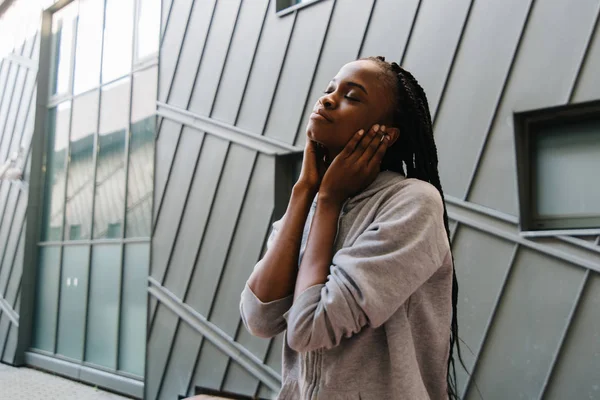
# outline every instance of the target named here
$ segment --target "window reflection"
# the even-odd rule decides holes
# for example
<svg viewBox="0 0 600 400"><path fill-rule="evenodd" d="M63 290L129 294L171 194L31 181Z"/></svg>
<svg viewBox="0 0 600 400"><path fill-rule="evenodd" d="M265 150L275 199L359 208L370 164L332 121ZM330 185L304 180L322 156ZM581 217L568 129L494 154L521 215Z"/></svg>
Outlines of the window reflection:
<svg viewBox="0 0 600 400"><path fill-rule="evenodd" d="M104 47L102 71L102 78L103 82L110 82L129 73L131 67L133 35L134 5L134 0L107 0L106 5L106 17L104 35Z"/></svg>
<svg viewBox="0 0 600 400"><path fill-rule="evenodd" d="M150 55L157 53L159 49L160 23L161 4L160 0L140 0L139 5L139 13L137 31L137 42L136 51L137 59L141 59Z"/></svg>
<svg viewBox="0 0 600 400"><path fill-rule="evenodd" d="M99 82L100 72L104 4L103 0L80 0L76 52L75 76L74 89L75 94L81 93L87 90L98 86Z"/></svg>
<svg viewBox="0 0 600 400"><path fill-rule="evenodd" d="M130 146L129 173L128 180L126 237L150 237L151 226L154 159L155 110L156 106L157 72L156 67L135 74L133 86L132 115Z"/></svg>
<svg viewBox="0 0 600 400"><path fill-rule="evenodd" d="M103 87L101 97L100 126L99 130L96 181L96 194L94 214L94 238L120 238L123 218L125 183L125 144L126 134L129 118L129 107L130 81L128 77L107 86Z"/></svg>
<svg viewBox="0 0 600 400"><path fill-rule="evenodd" d="M42 240L47 241L58 241L62 240L63 207L64 203L64 194L66 179L66 170L65 168L71 106L71 102L64 102L49 111L48 134L48 151L45 165L46 167L46 181L44 199L44 217L42 225Z"/></svg>
<svg viewBox="0 0 600 400"><path fill-rule="evenodd" d="M77 7L77 3L72 3L53 15L52 38L52 45L54 50L53 65L52 64L53 71L51 81L51 94L56 94L65 93L70 91L69 85L70 81L72 64L73 42L76 24Z"/></svg>
<svg viewBox="0 0 600 400"><path fill-rule="evenodd" d="M69 234L68 240L90 239L90 235L94 176L94 165L93 161L94 149L94 136L97 124L98 102L98 92L94 91L76 98L73 102L73 113L70 140L70 160L68 173L66 215L65 228Z"/></svg>

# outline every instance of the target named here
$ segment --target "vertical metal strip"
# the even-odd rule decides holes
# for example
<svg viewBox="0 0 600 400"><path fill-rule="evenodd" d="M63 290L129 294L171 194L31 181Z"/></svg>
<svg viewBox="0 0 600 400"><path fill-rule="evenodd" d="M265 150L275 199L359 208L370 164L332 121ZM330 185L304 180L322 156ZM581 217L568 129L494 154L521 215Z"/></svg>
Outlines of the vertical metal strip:
<svg viewBox="0 0 600 400"><path fill-rule="evenodd" d="M333 17L336 8L337 2L336 0L331 0L333 1L325 30L320 46L318 55L314 65L314 67L303 104L301 109L303 114L306 109L307 108L314 83L319 67L321 59ZM277 81L273 95L271 99L264 125L261 130L261 134L264 134L274 103L285 63L287 59L287 55L294 32L298 11L294 11L294 19L290 34L284 55L281 68L278 76ZM302 115L301 115L297 124L292 144L293 143L297 143L298 138L302 131Z"/></svg>
<svg viewBox="0 0 600 400"><path fill-rule="evenodd" d="M432 126L435 133L435 126L437 118L438 112L442 106L445 97L446 91L449 81L454 69L456 59L460 51L465 33L469 22L471 17L472 11L474 4L475 0L470 0L469 6L464 20L461 29L459 36L452 58L451 62L446 74L438 102L435 109L432 113Z"/></svg>
<svg viewBox="0 0 600 400"><path fill-rule="evenodd" d="M260 261L267 250L267 244L272 228L271 228L276 218L276 212L277 206L276 204L271 213L268 226L265 233L262 246L261 251L256 262ZM273 348L274 338L269 339L269 344L263 356L262 360L263 364L267 362L270 352ZM242 332L243 326L241 316L239 316L238 320L238 324L234 338L237 343L241 330ZM258 383L255 393L255 396L257 396L261 388L261 382ZM227 372L232 361L233 360L229 359L226 371Z"/></svg>
<svg viewBox="0 0 600 400"><path fill-rule="evenodd" d="M94 240L95 217L96 195L96 186L99 149L99 133L101 114L103 70L104 54L106 21L107 17L106 13L108 0L104 0L103 18L102 27L102 33L100 55L100 70L98 88L98 110L96 124L96 130L94 133L94 146L93 161L92 196L90 232L90 240ZM89 246L87 273L87 281L84 317L84 335L82 357L82 361L86 361L86 353L88 330L88 321L91 283L93 254L95 250L95 246L93 244Z"/></svg>
<svg viewBox="0 0 600 400"><path fill-rule="evenodd" d="M193 266L190 272L190 278L186 287L183 298L181 299L183 303L185 303L191 287L191 280L194 275L204 240L209 223L207 222L202 229L201 239L195 254ZM215 202L220 188L225 167L229 154L231 146L231 143L229 143L226 150L223 162L211 202L209 209L208 216L212 215ZM194 365L193 372L188 383L188 388L192 387L197 365L200 359L200 355L202 351L204 343L204 338L202 338L199 346Z"/></svg>
<svg viewBox="0 0 600 400"><path fill-rule="evenodd" d="M166 103L168 103L170 98L172 87L178 70L182 52L187 36L188 31L190 24L191 18L198 1L202 0L193 0L191 5L187 16L184 30L182 39L180 43L176 61L173 70L170 80L166 95L164 98ZM213 4L213 9L211 18L211 22L214 15L214 11L216 7L217 0L215 0ZM202 54L203 54L206 44L207 40L205 40L203 47ZM210 32L210 22L208 30ZM173 4L174 2L177 0L173 0ZM166 29L165 31L165 37L166 35ZM208 32L207 37L208 39ZM162 40L161 45L162 47ZM193 91L193 85L192 88ZM160 93L159 96L160 99Z"/></svg>
<svg viewBox="0 0 600 400"><path fill-rule="evenodd" d="M63 195L62 202L63 211L61 225L61 237L62 241L67 240L66 231L67 198L68 190L68 186L71 156L70 158L71 144L70 138L72 129L74 100L73 96L74 90L74 81L76 62L76 53L79 29L79 9L78 7L77 18L72 22L76 25L73 30L73 41L72 39L70 66L71 74L69 78L69 103L70 101L69 121L65 151L65 183L62 195ZM60 307L62 291L64 251L64 245L59 245L59 279L56 308L56 318L54 336L54 347L53 352L55 355L58 351L59 326L60 316ZM46 163L44 163L44 175L43 173L44 188L47 179L46 172L47 172ZM50 146L46 146L44 160L47 160L47 154ZM44 190L42 193L44 203L46 200ZM57 139L55 130L53 140ZM53 147L55 143L47 143ZM46 208L42 207L42 215ZM56 57L52 53L51 58ZM41 218L45 218L44 214Z"/></svg>
<svg viewBox="0 0 600 400"><path fill-rule="evenodd" d="M370 9L368 18L366 23L365 26L361 40L357 54L355 58L359 59L361 54L363 50L364 44L366 40L374 12L377 2L377 0L372 0L371 8Z"/></svg>
<svg viewBox="0 0 600 400"><path fill-rule="evenodd" d="M250 78L256 58L257 53L262 37L268 16L271 0L267 0L264 13L263 18L252 56L249 69L245 80L243 89L233 123L234 126L237 125ZM194 379L196 372L202 347L202 342L201 342L197 353L195 359L189 381L188 381L186 393L188 395L192 394ZM194 266L191 273L192 277L195 271L195 267L201 246L200 243L195 259ZM212 199L210 209L212 209L217 190L215 190L215 195ZM217 184L217 189L221 180L222 172ZM187 288L184 296L184 300L187 295L189 288ZM205 232L203 232L203 238ZM229 150L228 148L226 155ZM229 360L228 363L232 361Z"/></svg>
<svg viewBox="0 0 600 400"><path fill-rule="evenodd" d="M182 223L189 199L189 196L198 170L198 166L204 145L206 140L206 136L204 136L196 158L191 180L187 191L181 215L179 219L177 228L171 248L164 274L160 282L163 286L168 274L175 247L176 247L176 238L178 238ZM159 398L163 387L167 369L170 363L174 347L182 320L178 317L172 338L169 345L169 349L157 388L157 398ZM158 309L158 304L151 319L152 326L154 323ZM189 288L194 269L193 267L190 276L186 290ZM205 224L204 231L205 231L208 224ZM185 300L185 293L184 295L182 302ZM195 259L194 266L195 266L197 259Z"/></svg>
<svg viewBox="0 0 600 400"><path fill-rule="evenodd" d="M10 285L10 281L15 268L14 267L16 255L18 253L18 249L21 244L22 234L24 228L24 224L26 220L26 215L25 213L22 219L21 218L20 225L18 231L18 236L15 247L15 250L9 262L9 272L8 272L6 284L4 288L0 288L0 296L4 297L8 301L7 297L8 288ZM10 305L13 306L15 305Z"/></svg>
<svg viewBox="0 0 600 400"><path fill-rule="evenodd" d="M6 60L7 73L5 78L4 83L2 86L2 94L0 97L0 110L1 110L5 100L9 101L11 100L11 96L9 96L7 91L6 90L8 83L8 82L12 68L19 68L18 64L10 62ZM1 139L0 137L0 141L1 143Z"/></svg>
<svg viewBox="0 0 600 400"><path fill-rule="evenodd" d="M492 325L499 307L507 285L510 278L520 245L515 243L513 250L506 273L504 277L497 297L493 305L492 311L484 329L484 331L481 343L475 355L475 359L470 374L467 370L468 377L464 387L464 394L463 398L467 399L471 385L477 372L477 367L487 340ZM475 385L478 391L477 383L475 381Z"/></svg>
<svg viewBox="0 0 600 400"><path fill-rule="evenodd" d="M240 209L237 214L232 233L229 239L225 258L215 286L215 294L212 298L209 306L209 310L206 317L210 322L210 318L214 309L214 302L219 292L226 266L228 262L231 252L231 248L235 237L238 231L239 223L245 207L244 207L252 180L253 174L255 170L258 158L258 153L255 152L247 182L245 186Z"/></svg>
<svg viewBox="0 0 600 400"><path fill-rule="evenodd" d="M116 351L115 369L120 371L121 337L122 303L124 288L124 273L127 247L124 242L126 236L127 224L127 214L129 179L130 145L132 132L131 123L133 104L133 98L134 82L135 76L133 72L136 59L135 49L137 44L138 20L138 16L140 9L140 0L133 2L134 9L133 16L133 25L132 33L133 37L132 44L132 55L129 75L130 85L129 100L128 123L125 138L124 161L124 180L123 184L124 190L121 237L121 249L119 281L120 286L117 304L117 308Z"/></svg>
<svg viewBox="0 0 600 400"><path fill-rule="evenodd" d="M179 136L174 151L174 155L169 167L163 191L155 206L157 207L156 212L156 219L152 231L152 236L154 236L157 225L157 222L161 212L162 206L171 176L176 155L178 151L184 127L183 124L179 129ZM206 47L212 26L217 5L217 0L214 0L211 16L207 30L207 36L204 42L203 47L194 78L186 105L186 109L188 108L191 102L193 89L199 76L200 68L205 53ZM180 59L183 42L186 38L187 30L187 24L184 35L173 74L169 86L166 99L167 103L170 95L174 79ZM187 22L188 25L196 2L193 2ZM162 120L157 132L160 134L162 126ZM155 166L156 162L156 152L155 155ZM159 75L159 80L161 79Z"/></svg>
<svg viewBox="0 0 600 400"><path fill-rule="evenodd" d="M215 292L211 300L206 318L210 321L210 319L214 310L215 300L219 293L225 271L231 252L231 248L235 237L238 231L239 223L245 207L246 200L255 170L259 155L257 152L255 152L250 171L242 199L241 206L238 212L232 233L229 239L225 258L215 286ZM223 387L232 358L228 358L226 367L221 379L219 387L222 392ZM237 339L237 333L239 332L240 326L239 321L235 336Z"/></svg>
<svg viewBox="0 0 600 400"><path fill-rule="evenodd" d="M26 229L23 262L23 267L20 284L21 291L20 316L17 345L15 356L15 362L19 364L24 363L24 354L31 346L33 327L33 318L35 306L36 281L39 258L39 250L37 244L41 229L41 210L44 187L42 165L46 147L46 127L47 111L46 107L48 96L49 69L51 44L52 14L45 10L42 14L41 33L41 41L39 49L39 64L37 85L35 114L31 153L30 180L26 216Z"/></svg>
<svg viewBox="0 0 600 400"><path fill-rule="evenodd" d="M469 177L463 200L468 200L470 194L480 165L487 146L487 144L496 120L498 116L502 102L510 80L515 63L517 58L534 9L536 0L530 0L528 9L515 49L511 58L510 64L494 108L492 116L489 122L480 148L476 157L470 177Z"/></svg>
<svg viewBox="0 0 600 400"><path fill-rule="evenodd" d="M600 7L598 11L597 9L595 20L583 54L582 59L580 63L571 88L568 98L567 103L572 103L574 99L575 93L579 84L580 79L588 58L591 47L592 48L593 44L596 39L596 33L598 29L600 18Z"/></svg>
<svg viewBox="0 0 600 400"><path fill-rule="evenodd" d="M417 5L411 25L403 50L402 54L399 61L399 65L402 66L408 52L415 26L419 16L422 3L422 0L419 0Z"/></svg>
<svg viewBox="0 0 600 400"><path fill-rule="evenodd" d="M238 25L239 19L243 5L244 0L239 0L238 8L237 10L235 19L233 23L233 28L229 40L225 55L219 76L217 82L217 84L210 108L208 116L211 117L212 115L218 94L222 81L224 71L226 67L229 55ZM193 94L194 86L192 89L192 98ZM208 34L207 37L208 40Z"/></svg>
<svg viewBox="0 0 600 400"><path fill-rule="evenodd" d="M6 136L10 136L6 129L11 112L12 107L15 105L14 97L17 86L18 79L19 73L22 69L27 73L27 68L15 65L16 70L15 77L15 82L8 98L8 101L6 109L6 113L2 121L0 121L1 126L0 131L1 135L0 136L0 152L5 143ZM6 184L6 181L1 183ZM9 94L7 91L5 95ZM10 138L7 139L10 140Z"/></svg>
<svg viewBox="0 0 600 400"><path fill-rule="evenodd" d="M264 29L269 11L271 0L266 0L266 6L258 36L256 42L251 60L249 69L245 79L244 85L233 124L235 126L237 124L242 107L244 98L246 93L249 82L255 63L258 48L261 41Z"/></svg>
<svg viewBox="0 0 600 400"><path fill-rule="evenodd" d="M173 3L177 0L171 0L169 6L168 10L163 10L162 4L164 3L161 1L161 21L158 22L160 23L162 22L162 12L166 12L167 13L167 17L165 20L165 26L161 28L159 33L160 37L160 47L162 47L164 38L168 26L171 18L171 14L173 7Z"/></svg>
<svg viewBox="0 0 600 400"><path fill-rule="evenodd" d="M571 329L573 320L581 302L581 297L584 292L588 282L590 273L590 269L586 269L572 307L567 318L564 330L563 331L559 340L557 348L553 356L549 369L542 386L538 399L542 400L545 394L555 370L558 359L559 359L567 337Z"/></svg>

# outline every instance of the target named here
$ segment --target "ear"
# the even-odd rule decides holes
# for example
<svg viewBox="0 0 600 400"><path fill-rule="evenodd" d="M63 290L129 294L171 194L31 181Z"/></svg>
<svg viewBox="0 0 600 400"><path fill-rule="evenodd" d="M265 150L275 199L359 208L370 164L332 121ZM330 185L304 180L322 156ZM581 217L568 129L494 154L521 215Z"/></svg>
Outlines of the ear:
<svg viewBox="0 0 600 400"><path fill-rule="evenodd" d="M400 131L398 128L392 127L386 127L386 133L389 135L390 139L389 146L393 145L398 139L400 135Z"/></svg>

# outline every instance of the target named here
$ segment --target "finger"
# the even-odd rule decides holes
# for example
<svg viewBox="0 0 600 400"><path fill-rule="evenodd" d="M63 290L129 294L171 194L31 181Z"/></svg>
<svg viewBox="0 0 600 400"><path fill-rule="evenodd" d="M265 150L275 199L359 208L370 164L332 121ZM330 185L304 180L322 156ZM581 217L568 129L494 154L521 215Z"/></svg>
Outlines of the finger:
<svg viewBox="0 0 600 400"><path fill-rule="evenodd" d="M377 124L374 124L369 131L363 136L365 136L357 145L355 152L355 158L357 159L361 158L364 153L375 138L381 127Z"/></svg>
<svg viewBox="0 0 600 400"><path fill-rule="evenodd" d="M350 156L353 153L361 139L363 139L364 133L364 129L361 129L354 135L351 138L347 143L342 152L346 157Z"/></svg>
<svg viewBox="0 0 600 400"><path fill-rule="evenodd" d="M369 163L371 159L376 152L380 144L383 140L383 138L387 135L386 128L383 124L379 129L379 130L365 149L365 150L361 158L367 163Z"/></svg>
<svg viewBox="0 0 600 400"><path fill-rule="evenodd" d="M372 158L370 159L369 164L370 167L380 166L384 156L389 146L390 140L390 135L385 135L379 142L376 150Z"/></svg>

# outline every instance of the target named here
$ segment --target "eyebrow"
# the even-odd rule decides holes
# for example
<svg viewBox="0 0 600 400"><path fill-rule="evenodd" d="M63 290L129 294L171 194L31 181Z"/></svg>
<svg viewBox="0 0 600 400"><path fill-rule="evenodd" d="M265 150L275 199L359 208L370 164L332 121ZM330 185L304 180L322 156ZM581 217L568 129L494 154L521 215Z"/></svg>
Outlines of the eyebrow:
<svg viewBox="0 0 600 400"><path fill-rule="evenodd" d="M358 83L351 81L346 82L346 83L348 86L355 87L362 90L364 93L368 95L368 92L364 86ZM334 78L331 82L336 82L338 81Z"/></svg>

